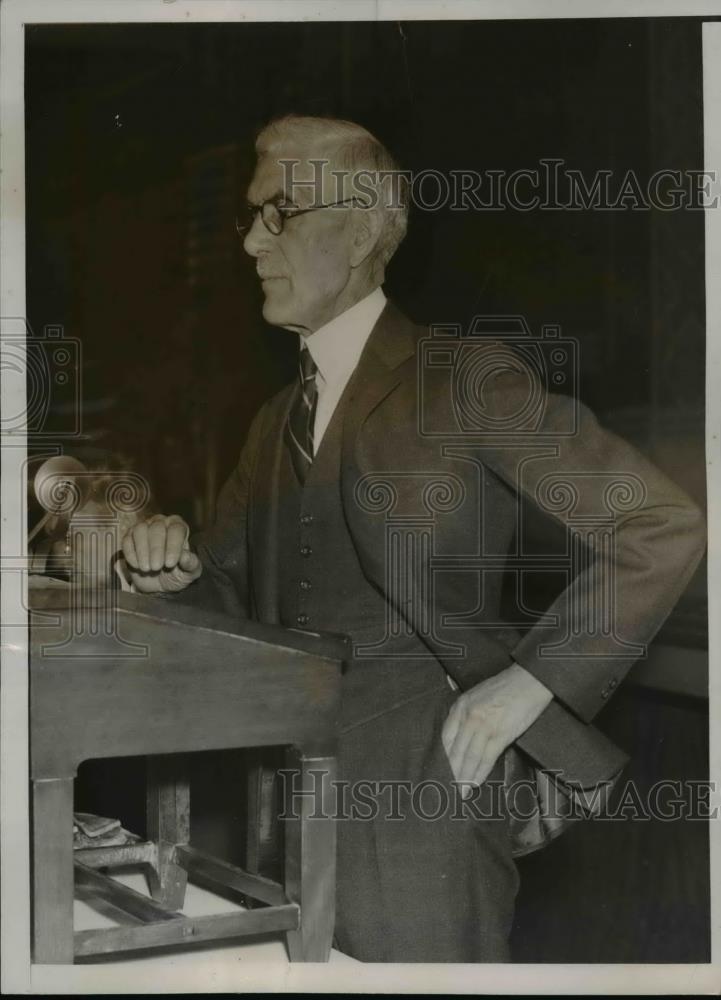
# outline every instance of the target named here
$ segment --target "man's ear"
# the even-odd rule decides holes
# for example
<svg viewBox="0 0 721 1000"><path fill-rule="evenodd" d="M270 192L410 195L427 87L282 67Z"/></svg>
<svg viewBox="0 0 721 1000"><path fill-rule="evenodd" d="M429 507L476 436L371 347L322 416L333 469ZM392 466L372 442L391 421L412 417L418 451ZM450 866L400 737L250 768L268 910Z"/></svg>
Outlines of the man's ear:
<svg viewBox="0 0 721 1000"><path fill-rule="evenodd" d="M381 212L368 208L353 208L351 212L351 225L352 239L350 255L350 261L351 267L358 267L373 253L380 238L383 226L383 220Z"/></svg>

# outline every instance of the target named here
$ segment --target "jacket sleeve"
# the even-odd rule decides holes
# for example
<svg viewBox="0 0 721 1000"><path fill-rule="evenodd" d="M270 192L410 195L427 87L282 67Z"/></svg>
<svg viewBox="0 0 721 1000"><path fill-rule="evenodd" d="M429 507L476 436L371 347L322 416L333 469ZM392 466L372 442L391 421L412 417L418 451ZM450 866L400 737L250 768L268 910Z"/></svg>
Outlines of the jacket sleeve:
<svg viewBox="0 0 721 1000"><path fill-rule="evenodd" d="M566 397L551 394L544 396L540 428L511 435L470 434L449 444L407 433L416 418L415 384L393 396L394 420L371 417L349 453L345 478L346 508L364 571L419 634L462 691L517 662L543 682L555 699L516 743L536 761L585 787L611 778L623 764L625 757L590 722L656 633L687 584L704 551L705 535L702 513L684 493L629 444L602 428L590 411ZM462 572L443 573L435 582L429 562L434 552L464 554L478 545L477 532L493 515L494 503L479 511L479 482L470 470L478 467L483 487L498 494L499 509L508 493L550 515L564 530L572 558L565 590L522 639L514 629L473 625L443 629L443 613L467 607L471 576ZM484 395L484 403L495 427L522 411L529 387L511 374L503 374ZM389 566L385 527L388 516L418 535L409 583L397 586L398 565ZM437 518L435 546L421 544L428 517L421 501L433 482L457 480L461 501L456 508L449 493L446 512ZM431 392L428 405L445 405L441 392ZM495 560L507 551L494 547ZM368 499L361 487L370 482Z"/></svg>
<svg viewBox="0 0 721 1000"><path fill-rule="evenodd" d="M236 466L221 489L218 498L214 523L207 529L190 537L190 546L200 559L203 567L202 575L184 590L164 597L180 603L243 618L250 617L249 599L248 508L251 482L266 409L265 404L253 420Z"/></svg>
<svg viewBox="0 0 721 1000"><path fill-rule="evenodd" d="M545 397L542 425L518 447L487 448L484 459L490 469L518 492L524 502L531 502L566 527L575 573L565 589L548 610L542 623L533 626L511 651L512 658L546 685L557 699L584 722L590 722L658 631L687 585L705 550L704 516L687 495L628 443L601 427L590 411L570 398L551 394ZM517 412L527 388L513 375L499 376L487 402L498 414Z"/></svg>

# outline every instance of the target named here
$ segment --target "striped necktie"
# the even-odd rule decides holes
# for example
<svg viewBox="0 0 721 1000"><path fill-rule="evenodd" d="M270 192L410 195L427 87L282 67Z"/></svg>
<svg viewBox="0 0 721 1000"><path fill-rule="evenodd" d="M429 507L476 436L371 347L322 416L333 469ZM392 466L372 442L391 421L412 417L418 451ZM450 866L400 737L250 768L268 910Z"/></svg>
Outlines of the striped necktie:
<svg viewBox="0 0 721 1000"><path fill-rule="evenodd" d="M312 463L314 454L313 439L315 416L317 401L317 389L315 379L317 368L308 349L302 346L300 353L298 374L299 378L299 386L293 403L289 412L286 424L286 442L289 448L295 471L300 483L304 484L307 473Z"/></svg>

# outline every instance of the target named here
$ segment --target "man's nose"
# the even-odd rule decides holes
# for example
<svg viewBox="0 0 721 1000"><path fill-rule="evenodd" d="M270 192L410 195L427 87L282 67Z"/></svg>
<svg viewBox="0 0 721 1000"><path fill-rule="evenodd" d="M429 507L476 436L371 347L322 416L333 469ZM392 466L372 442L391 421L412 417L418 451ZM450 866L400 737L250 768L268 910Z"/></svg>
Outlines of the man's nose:
<svg viewBox="0 0 721 1000"><path fill-rule="evenodd" d="M243 241L243 246L246 253L253 257L257 257L265 250L270 249L270 243L272 236L262 221L260 211L255 216L251 225Z"/></svg>

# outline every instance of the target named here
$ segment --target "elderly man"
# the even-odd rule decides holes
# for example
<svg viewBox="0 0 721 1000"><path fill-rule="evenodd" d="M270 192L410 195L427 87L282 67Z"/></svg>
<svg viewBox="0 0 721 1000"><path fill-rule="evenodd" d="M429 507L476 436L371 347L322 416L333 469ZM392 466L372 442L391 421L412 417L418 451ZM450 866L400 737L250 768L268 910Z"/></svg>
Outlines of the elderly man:
<svg viewBox="0 0 721 1000"><path fill-rule="evenodd" d="M508 812L490 808L490 789L506 775L509 748L520 747L539 765L592 785L614 769L589 723L668 614L697 564L704 547L702 517L686 496L633 449L602 429L583 406L574 433L562 437L574 402L562 396L544 395L541 422L520 440L474 435L468 448L448 449L420 425L439 426L448 418L445 372L418 372L418 346L424 336L387 300L382 289L386 266L405 234L407 207L382 181L396 166L387 150L362 127L349 122L290 116L271 123L257 137L258 164L248 192L251 219L243 241L262 283L266 321L299 333L299 378L263 406L253 422L238 465L221 492L215 526L191 544L181 518L157 516L131 530L123 546L136 588L291 627L345 632L354 644L344 683L338 764L343 780L417 789L424 782L452 791L455 782L474 789L473 812L446 811L432 820L433 805L382 807L338 821L337 947L362 961L506 961L517 879ZM598 515L599 485L615 478L637 492L616 510L613 556L589 560L540 624L522 637L499 623L501 563L513 541L519 496L542 506L568 528ZM484 414L498 425L522 410L523 378L508 364L484 384ZM602 605L610 578L615 596L612 627L600 630L573 610ZM543 498L549 476L574 477L574 508ZM461 564L481 551L490 554L487 573ZM435 572L430 562L439 552L452 558L445 572ZM366 200L352 181L363 174L366 192L394 194ZM399 549L387 526L403 522L406 534ZM429 510L435 534L428 543Z"/></svg>

